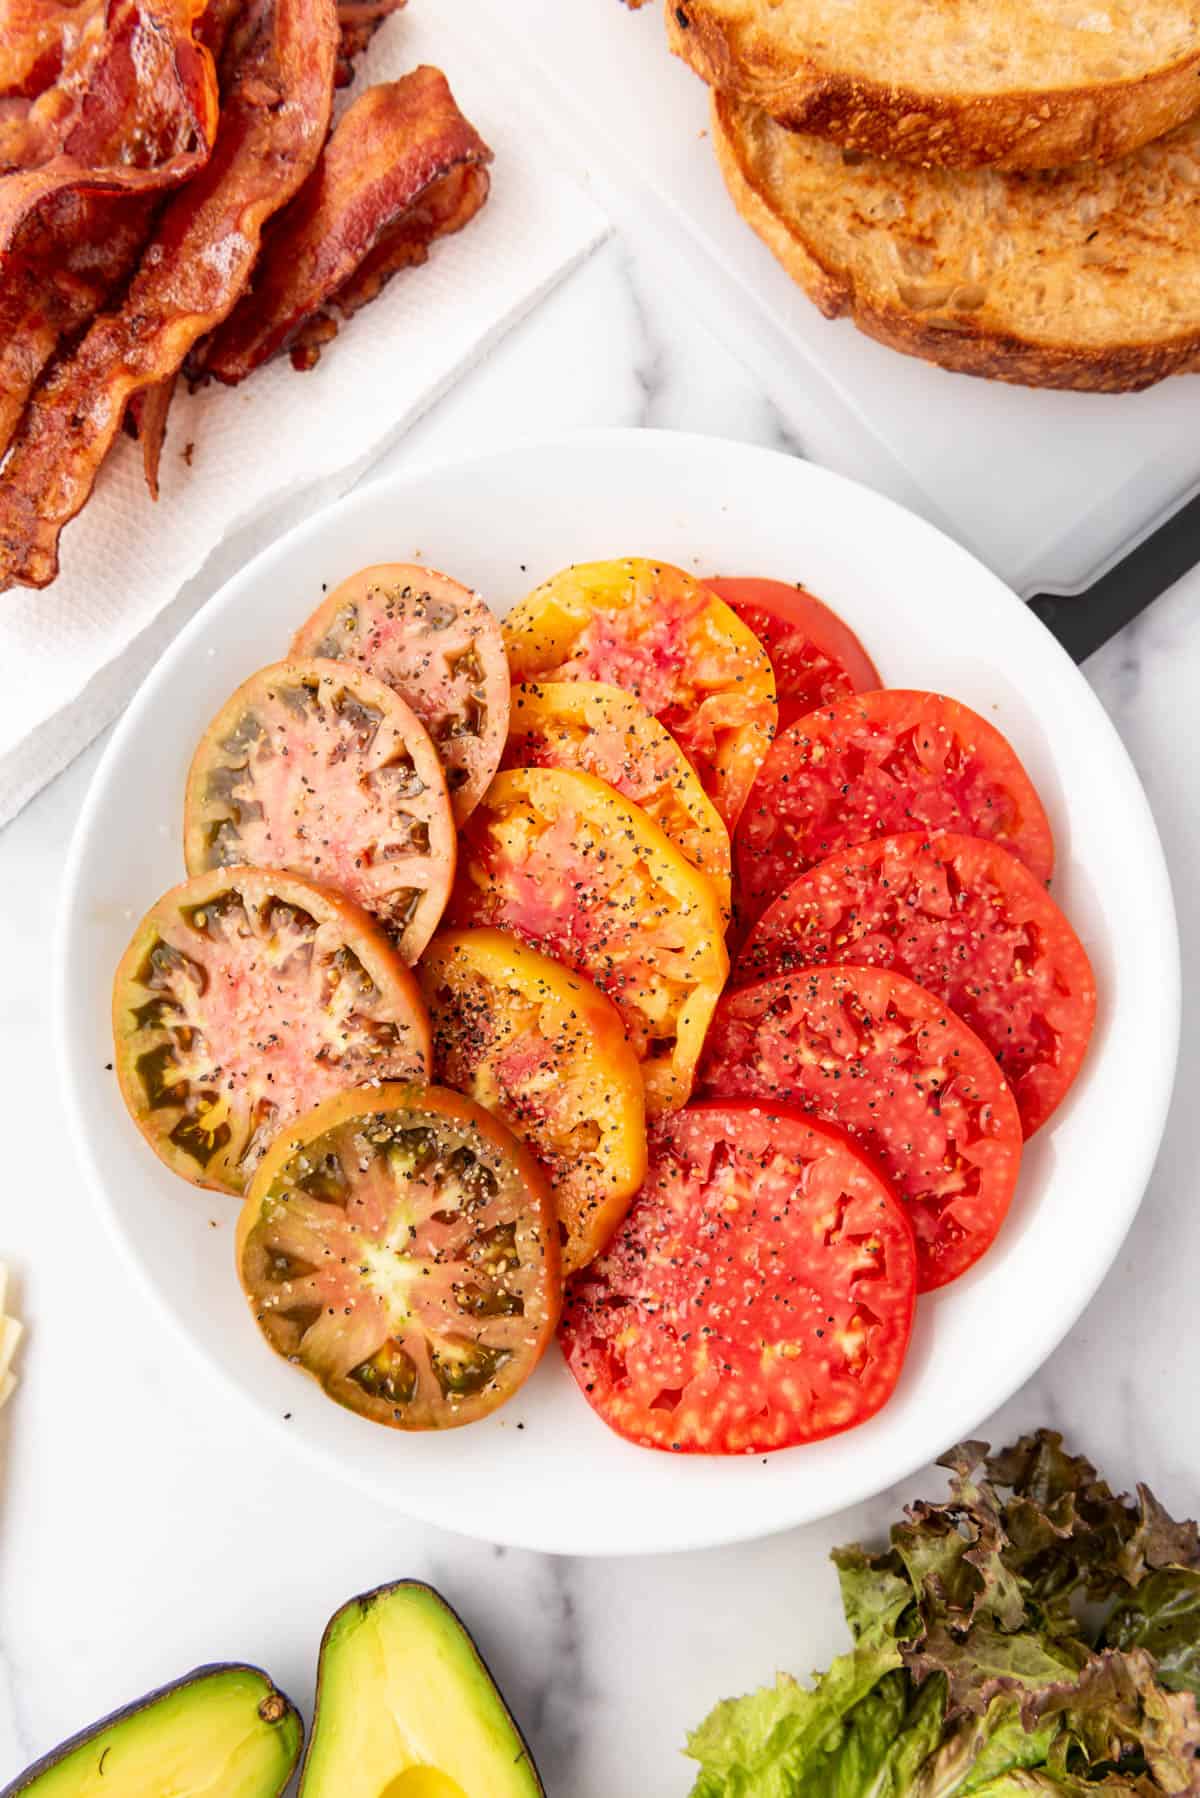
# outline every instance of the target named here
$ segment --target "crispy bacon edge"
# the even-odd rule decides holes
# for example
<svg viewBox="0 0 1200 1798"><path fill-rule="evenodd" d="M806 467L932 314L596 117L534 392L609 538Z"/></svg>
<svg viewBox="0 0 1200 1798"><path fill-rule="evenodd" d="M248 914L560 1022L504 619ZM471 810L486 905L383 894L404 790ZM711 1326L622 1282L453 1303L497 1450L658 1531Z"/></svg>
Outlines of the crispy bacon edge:
<svg viewBox="0 0 1200 1798"><path fill-rule="evenodd" d="M328 131L338 35L334 0L275 0L262 8L261 20L228 86L212 155L198 175L168 202L120 310L97 317L77 348L54 369L31 399L0 478L0 591L15 584L44 587L57 576L60 532L85 504L133 395L171 379L197 340L225 320L253 269L265 222L292 198L313 168Z"/></svg>
<svg viewBox="0 0 1200 1798"><path fill-rule="evenodd" d="M64 66L75 54L76 48L93 15L103 6L103 0L14 0L4 0L0 7L0 99L32 99L56 82Z"/></svg>
<svg viewBox="0 0 1200 1798"><path fill-rule="evenodd" d="M65 190L122 194L161 191L191 177L208 156L216 134L218 115L217 76L209 50L195 37L200 0L107 0L102 16L96 13L56 85L39 96L23 117L0 122L0 166L7 170L0 184L0 252L11 247L23 223L35 209Z"/></svg>
<svg viewBox="0 0 1200 1798"><path fill-rule="evenodd" d="M131 275L152 224L157 195L116 196L88 193L56 194L22 230L18 249L0 261L0 459L7 448L33 390L61 340L74 338Z"/></svg>
<svg viewBox="0 0 1200 1798"><path fill-rule="evenodd" d="M339 88L347 86L353 78L355 60L366 50L373 36L385 19L405 5L407 0L339 0L338 12L340 35L335 85Z"/></svg>
<svg viewBox="0 0 1200 1798"><path fill-rule="evenodd" d="M209 50L195 41L198 0L94 0L81 0L65 82L79 82L64 110L62 94L49 96L46 105L60 105L64 149L44 167L0 178L0 456L7 449L31 393L59 343L79 333L131 276L165 190L181 184L207 161L217 131L217 76ZM133 166L128 158L150 154L149 167Z"/></svg>
<svg viewBox="0 0 1200 1798"><path fill-rule="evenodd" d="M253 285L196 360L193 371L235 386L266 361L291 348L296 365L310 367L338 326L325 309L334 304L346 317L373 298L396 270L425 260L432 240L463 227L487 199L491 151L460 111L442 71L423 65L399 80L369 89L347 110L305 186L267 234Z"/></svg>

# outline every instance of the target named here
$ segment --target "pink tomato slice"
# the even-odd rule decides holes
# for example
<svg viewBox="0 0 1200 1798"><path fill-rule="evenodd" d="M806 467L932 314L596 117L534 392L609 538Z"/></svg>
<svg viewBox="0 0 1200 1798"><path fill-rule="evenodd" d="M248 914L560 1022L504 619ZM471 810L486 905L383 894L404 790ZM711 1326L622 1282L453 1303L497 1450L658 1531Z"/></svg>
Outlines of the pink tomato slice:
<svg viewBox="0 0 1200 1798"><path fill-rule="evenodd" d="M378 918L410 964L418 958L440 920L454 877L456 842L453 816L438 754L421 722L396 692L360 669L328 660L280 663L257 672L225 703L197 748L188 778L185 808L185 860L190 873L241 864L286 869L339 890Z"/></svg>
<svg viewBox="0 0 1200 1798"><path fill-rule="evenodd" d="M240 868L205 873L166 893L139 924L116 973L113 998L115 1065L126 1107L152 1148L176 1172L197 1185L241 1194L274 1134L318 1102L345 1088L371 1081L427 1079L430 1065L430 1028L414 979L369 915L338 895L286 874Z"/></svg>

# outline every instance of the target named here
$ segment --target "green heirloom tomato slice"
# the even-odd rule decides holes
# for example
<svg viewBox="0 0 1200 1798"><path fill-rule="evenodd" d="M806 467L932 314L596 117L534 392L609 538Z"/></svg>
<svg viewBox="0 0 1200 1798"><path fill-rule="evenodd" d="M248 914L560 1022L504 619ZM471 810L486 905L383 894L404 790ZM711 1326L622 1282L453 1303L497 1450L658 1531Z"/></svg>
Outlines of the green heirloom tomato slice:
<svg viewBox="0 0 1200 1798"><path fill-rule="evenodd" d="M1009 1209L1021 1164L1022 1128L1015 1100L992 1054L944 1002L890 969L849 967L816 968L768 979L723 995L709 1033L698 1081L707 1097L751 1097L794 1105L844 1129L880 1165L908 1210L918 1245L920 1290L930 1290L957 1278L989 1248Z"/></svg>
<svg viewBox="0 0 1200 1798"><path fill-rule="evenodd" d="M743 945L735 976L738 985L780 972L832 963L887 967L917 982L950 1006L991 1050L1013 1089L1026 1138L1042 1125L1063 1100L1082 1066L1095 1021L1098 993L1087 953L1069 922L1038 880L1013 855L986 840L947 832L931 838L909 831L831 857L791 884L765 912Z"/></svg>
<svg viewBox="0 0 1200 1798"><path fill-rule="evenodd" d="M445 1089L390 1085L343 1094L308 1114L275 1140L247 1196L238 1230L239 1274L260 1329L272 1348L313 1376L330 1398L372 1421L409 1431L454 1427L477 1420L503 1404L531 1373L554 1330L561 1286L557 1223L548 1186L529 1153L500 1122L469 1099Z"/></svg>
<svg viewBox="0 0 1200 1798"><path fill-rule="evenodd" d="M1024 862L1039 881L1048 881L1053 869L1053 842L1049 822L1031 781L1011 745L993 725L960 703L941 694L891 689L860 694L807 714L775 738L740 821L734 845L739 916L748 924L797 876L832 854L882 836L915 829L956 832L997 842Z"/></svg>
<svg viewBox="0 0 1200 1798"><path fill-rule="evenodd" d="M425 725L442 759L456 820L460 824L475 807L499 765L508 726L509 673L501 626L482 596L437 571L412 564L378 564L360 570L330 593L295 635L291 655L326 657L359 665L402 696Z"/></svg>
<svg viewBox="0 0 1200 1798"><path fill-rule="evenodd" d="M570 1281L561 1335L570 1370L591 1405L615 1432L642 1446L677 1452L748 1455L813 1441L862 1424L886 1403L897 1383L910 1337L916 1285L916 1250L909 1220L883 1177L839 1131L791 1109L735 1100L692 1105L652 1125L648 1178L605 1253Z"/></svg>
<svg viewBox="0 0 1200 1798"><path fill-rule="evenodd" d="M360 669L316 659L275 664L250 677L214 719L195 753L188 781L185 812L185 860L190 874L232 864L283 868L336 889L378 917L411 965L436 929L455 874L455 827L445 780L434 744L413 711L397 693Z"/></svg>
<svg viewBox="0 0 1200 1798"><path fill-rule="evenodd" d="M149 1143L168 1166L196 1185L242 1194L272 1136L323 1098L365 1081L426 1079L430 1060L430 1028L414 979L372 918L343 898L294 876L242 867L204 874L167 892L141 921L116 972L113 1000L115 1063L125 1104Z"/></svg>

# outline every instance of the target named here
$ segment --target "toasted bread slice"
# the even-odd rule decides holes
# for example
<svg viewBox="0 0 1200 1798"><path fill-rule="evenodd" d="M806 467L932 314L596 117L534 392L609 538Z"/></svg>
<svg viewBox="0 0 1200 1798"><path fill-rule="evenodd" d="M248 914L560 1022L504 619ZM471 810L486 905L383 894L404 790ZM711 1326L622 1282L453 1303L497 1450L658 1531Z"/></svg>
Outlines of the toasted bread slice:
<svg viewBox="0 0 1200 1798"><path fill-rule="evenodd" d="M756 103L792 129L812 132L870 154L938 166L1054 167L1115 158L1167 132L1200 108L1200 0L1055 0L1035 7L1011 0L792 0L666 0L670 45L712 86Z"/></svg>
<svg viewBox="0 0 1200 1798"><path fill-rule="evenodd" d="M754 105L719 94L714 97L714 140L726 182L741 213L828 318L849 315L860 329L889 346L957 371L1035 386L1114 392L1143 388L1170 374L1200 370L1200 119L1112 164L1040 173L931 170L868 158L808 134L790 133Z"/></svg>

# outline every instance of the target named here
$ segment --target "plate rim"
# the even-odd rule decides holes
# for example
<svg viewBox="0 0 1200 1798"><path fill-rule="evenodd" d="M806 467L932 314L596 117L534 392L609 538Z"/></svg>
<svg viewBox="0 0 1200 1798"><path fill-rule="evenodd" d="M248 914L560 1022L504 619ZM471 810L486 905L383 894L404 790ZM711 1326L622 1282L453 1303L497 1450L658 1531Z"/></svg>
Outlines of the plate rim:
<svg viewBox="0 0 1200 1798"><path fill-rule="evenodd" d="M847 475L782 450L713 434L634 426L599 426L496 441L466 457L439 454L373 480L369 472L350 490L267 543L204 600L139 684L114 727L90 780L66 853L52 934L54 1046L70 1133L90 1197L135 1284L198 1363L253 1416L270 1421L276 1438L330 1477L428 1525L521 1550L592 1558L688 1552L762 1539L835 1515L911 1477L953 1442L970 1435L992 1411L1009 1402L1056 1351L1093 1299L1114 1265L1145 1199L1164 1134L1177 1076L1182 1014L1182 960L1177 914L1169 867L1148 797L1122 736L1079 668L1022 599L970 551L920 514ZM1155 947L1164 1026L1158 1041L1157 1103L1143 1121L1145 1135L1138 1176L1106 1251L1095 1259L1069 1305L1057 1310L1032 1348L1026 1338L1010 1360L1003 1391L952 1429L922 1432L882 1485L873 1471L845 1482L835 1505L804 1503L797 1493L770 1521L730 1522L688 1530L684 1502L669 1538L661 1531L630 1544L619 1536L547 1539L544 1531L477 1532L441 1520L425 1500L381 1484L295 1431L227 1369L186 1322L140 1255L112 1200L85 1123L72 1037L73 1025L67 975L82 867L107 793L109 772L137 732L140 710L231 594L258 586L276 561L365 507L382 505L422 481L458 470L478 471L514 456L645 444L651 438L690 453L791 464L798 480L848 491L868 507L879 506L938 538L991 589L994 602L1005 607L1067 673L1122 766L1127 802L1140 811L1149 857L1140 870L1164 925Z"/></svg>

